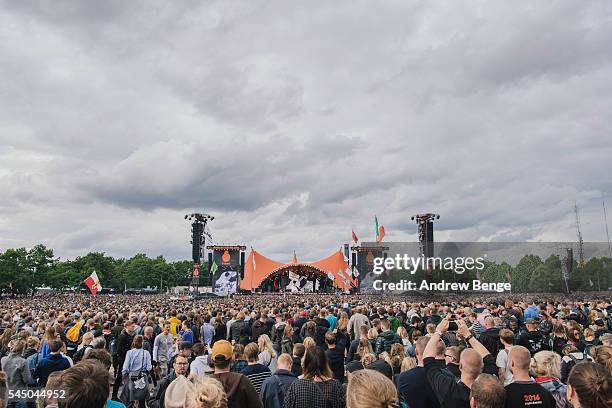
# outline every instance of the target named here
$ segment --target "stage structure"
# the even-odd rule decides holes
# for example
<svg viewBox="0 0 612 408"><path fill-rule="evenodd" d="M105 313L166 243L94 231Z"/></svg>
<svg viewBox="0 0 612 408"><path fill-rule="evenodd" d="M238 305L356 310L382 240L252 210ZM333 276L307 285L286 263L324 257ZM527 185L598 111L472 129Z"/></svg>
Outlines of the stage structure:
<svg viewBox="0 0 612 408"><path fill-rule="evenodd" d="M379 243L373 244L368 244L364 243L359 246L353 246L350 248L352 253L352 267L353 271L357 270L357 286L360 292L366 293L369 291L373 291L373 281L376 279L380 279L380 276L373 273L374 258L386 258L389 247L383 246Z"/></svg>
<svg viewBox="0 0 612 408"><path fill-rule="evenodd" d="M206 227L207 222L214 220L214 217L208 214L192 213L184 216L184 219L191 222L192 230L191 229L192 235L191 239L192 251L193 268L192 272L191 289L197 293L199 285L201 269L201 260L203 256L202 251L205 243Z"/></svg>
<svg viewBox="0 0 612 408"><path fill-rule="evenodd" d="M352 274L342 250L338 250L326 258L315 262L299 262L294 252L292 263L286 263L278 262L266 257L252 248L244 267L244 276L240 284L241 289L247 291L278 292L327 292L331 293L339 290L345 292L353 290L357 287L357 283Z"/></svg>
<svg viewBox="0 0 612 408"><path fill-rule="evenodd" d="M418 214L411 217L411 220L416 220L418 227L418 234L421 252L421 255L426 258L430 258L434 256L434 229L433 225L435 219L439 219L441 215L430 213L423 214Z"/></svg>
<svg viewBox="0 0 612 408"><path fill-rule="evenodd" d="M232 294L236 292L238 288L238 283L242 277L244 264L244 252L247 246L241 245L212 245L206 247L209 251L208 257L209 275L213 293L223 296Z"/></svg>

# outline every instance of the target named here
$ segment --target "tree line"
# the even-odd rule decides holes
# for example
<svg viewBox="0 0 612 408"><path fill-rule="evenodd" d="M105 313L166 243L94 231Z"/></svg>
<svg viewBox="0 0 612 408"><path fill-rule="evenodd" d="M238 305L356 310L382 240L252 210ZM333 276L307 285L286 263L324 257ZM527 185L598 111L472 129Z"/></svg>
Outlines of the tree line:
<svg viewBox="0 0 612 408"><path fill-rule="evenodd" d="M0 253L0 294L24 294L33 293L35 288L48 287L58 290L76 289L85 288L83 280L95 270L103 288L112 289L122 291L126 288L133 288L156 287L164 290L168 287L180 285L188 285L191 280L193 262L189 260L169 262L161 255L151 259L145 254L137 254L130 258L114 258L102 252L90 252L73 260L62 260L54 256L53 250L40 244L28 249L24 248L8 249ZM202 271L207 270L207 265L202 265Z"/></svg>
<svg viewBox="0 0 612 408"><path fill-rule="evenodd" d="M162 255L152 259L145 254L137 254L130 258L114 258L102 252L90 252L73 260L62 260L54 256L53 250L40 244L28 249L24 248L8 249L0 253L0 294L22 294L33 293L36 287L48 287L58 290L84 288L83 280L95 270L103 287L121 291L125 288L157 287L162 290L174 286L190 284L193 264L191 260L168 262ZM505 262L499 263L485 261L485 268L478 273L473 270L458 275L447 271L434 271L430 274L419 270L411 279L426 279L431 281L452 280L459 282L469 282L475 278L487 282L511 282L513 292L529 292L558 293L566 290L562 272L562 262L558 255L552 255L544 260L537 255L525 255L514 267ZM607 290L612 287L612 259L607 257L589 259L581 269L575 260L567 281L570 291L588 291ZM202 272L201 282L206 283L208 266L204 263L201 268ZM404 275L393 273L391 278L404 279Z"/></svg>
<svg viewBox="0 0 612 408"><path fill-rule="evenodd" d="M563 274L562 261L558 255L551 255L545 259L535 255L528 254L522 257L515 267L505 262L499 263L484 260L485 267L480 271L472 270L459 274L444 270L435 270L428 272L422 269L417 270L415 274L410 276L411 281L419 281L423 279L432 282L437 282L441 281L463 283L477 279L488 283L508 282L512 284L512 293L558 293L567 292L566 284ZM608 257L595 257L589 259L581 268L574 259L567 281L567 286L571 292L578 291L605 291L612 287L612 259ZM405 271L394 270L389 277L390 281L398 281L407 277Z"/></svg>

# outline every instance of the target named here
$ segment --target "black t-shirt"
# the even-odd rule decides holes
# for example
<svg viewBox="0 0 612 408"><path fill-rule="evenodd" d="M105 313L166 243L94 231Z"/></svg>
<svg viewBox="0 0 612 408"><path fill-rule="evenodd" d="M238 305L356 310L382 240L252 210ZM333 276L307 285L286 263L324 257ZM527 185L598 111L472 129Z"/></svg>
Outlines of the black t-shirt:
<svg viewBox="0 0 612 408"><path fill-rule="evenodd" d="M540 385L532 381L516 381L506 386L506 401L505 408L520 408L524 407L545 408L556 408L556 403L551 393Z"/></svg>
<svg viewBox="0 0 612 408"><path fill-rule="evenodd" d="M335 347L336 348L329 349L324 352L327 358L335 379L339 381L342 384L344 381L344 352Z"/></svg>
<svg viewBox="0 0 612 408"><path fill-rule="evenodd" d="M424 359L424 367L428 382L437 398L442 408L470 408L469 402L470 388L463 383L449 372L445 368L444 360L438 360L431 357Z"/></svg>
<svg viewBox="0 0 612 408"><path fill-rule="evenodd" d="M428 357L423 361L427 379L442 408L469 408L469 402L470 388L453 375L446 369L444 360L437 360L432 357ZM483 373L494 374L498 371L495 362L495 358L489 354L483 358Z"/></svg>

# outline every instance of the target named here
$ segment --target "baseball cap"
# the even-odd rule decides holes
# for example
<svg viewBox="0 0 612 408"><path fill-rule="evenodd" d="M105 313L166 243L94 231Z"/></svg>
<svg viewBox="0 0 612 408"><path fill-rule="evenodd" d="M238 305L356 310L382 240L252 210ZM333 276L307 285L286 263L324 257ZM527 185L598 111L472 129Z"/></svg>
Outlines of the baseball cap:
<svg viewBox="0 0 612 408"><path fill-rule="evenodd" d="M179 350L190 349L192 349L192 345L191 342L187 341L181 341L179 344Z"/></svg>
<svg viewBox="0 0 612 408"><path fill-rule="evenodd" d="M233 347L229 341L225 340L219 340L214 343L211 354L214 361L226 361L231 359L233 354Z"/></svg>
<svg viewBox="0 0 612 408"><path fill-rule="evenodd" d="M525 323L528 324L537 324L537 320L534 318L529 318L527 319L526 319Z"/></svg>

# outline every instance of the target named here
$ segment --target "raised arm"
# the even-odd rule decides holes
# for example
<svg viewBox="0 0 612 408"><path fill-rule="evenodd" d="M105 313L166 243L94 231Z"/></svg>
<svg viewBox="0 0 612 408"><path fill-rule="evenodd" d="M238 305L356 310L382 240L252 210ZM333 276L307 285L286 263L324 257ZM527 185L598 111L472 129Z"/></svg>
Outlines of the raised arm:
<svg viewBox="0 0 612 408"><path fill-rule="evenodd" d="M457 332L466 342L470 346L476 351L478 352L482 359L491 354L476 338L472 336L466 324L463 320L457 320L458 329Z"/></svg>

